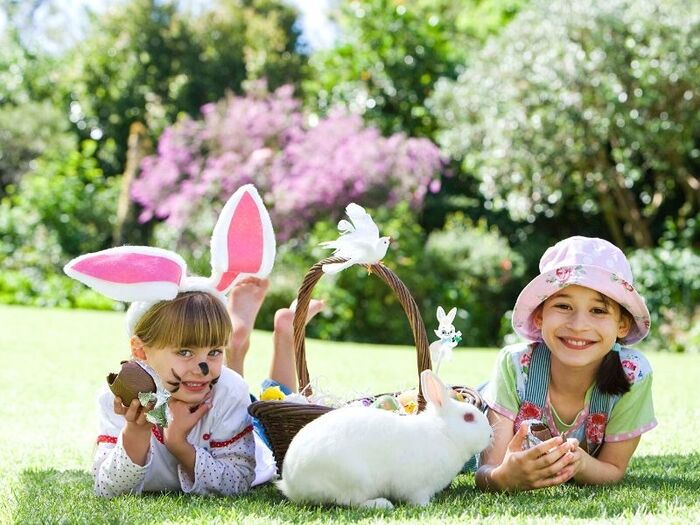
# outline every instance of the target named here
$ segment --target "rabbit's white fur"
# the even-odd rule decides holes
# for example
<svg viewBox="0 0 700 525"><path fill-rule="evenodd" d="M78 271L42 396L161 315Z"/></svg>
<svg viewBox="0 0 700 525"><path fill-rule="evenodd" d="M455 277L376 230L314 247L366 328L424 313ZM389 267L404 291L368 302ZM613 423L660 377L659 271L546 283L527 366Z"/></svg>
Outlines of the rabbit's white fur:
<svg viewBox="0 0 700 525"><path fill-rule="evenodd" d="M445 387L434 373L426 369L421 375L421 381L428 404L426 410L418 415L404 416L380 409L361 407L340 408L324 414L301 429L291 442L283 463L283 479L276 484L290 500L297 502L326 503L354 506L392 508L391 501L403 501L420 506L427 505L435 493L449 485L470 457L486 448L492 438L492 430L485 415L473 405L452 400Z"/></svg>

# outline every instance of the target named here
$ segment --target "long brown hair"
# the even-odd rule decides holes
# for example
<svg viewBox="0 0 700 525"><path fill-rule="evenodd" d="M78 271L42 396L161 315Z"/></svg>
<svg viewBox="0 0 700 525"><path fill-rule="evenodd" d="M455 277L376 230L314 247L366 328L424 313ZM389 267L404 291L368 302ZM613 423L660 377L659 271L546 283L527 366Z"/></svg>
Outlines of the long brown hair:
<svg viewBox="0 0 700 525"><path fill-rule="evenodd" d="M205 292L194 291L180 293L173 299L156 303L138 321L134 329L134 335L138 336L145 345L156 348L174 347L179 348L225 347L229 339L232 328L230 318L224 306L217 298Z"/></svg>
<svg viewBox="0 0 700 525"><path fill-rule="evenodd" d="M612 395L622 395L626 393L630 390L630 383L622 366L619 353L612 351L605 355L596 375L596 380L599 390L604 393ZM605 305L608 309L614 304L616 304L620 314L620 319L625 318L631 328L634 324L634 318L625 308L603 294L600 294ZM619 343L619 337L617 342Z"/></svg>

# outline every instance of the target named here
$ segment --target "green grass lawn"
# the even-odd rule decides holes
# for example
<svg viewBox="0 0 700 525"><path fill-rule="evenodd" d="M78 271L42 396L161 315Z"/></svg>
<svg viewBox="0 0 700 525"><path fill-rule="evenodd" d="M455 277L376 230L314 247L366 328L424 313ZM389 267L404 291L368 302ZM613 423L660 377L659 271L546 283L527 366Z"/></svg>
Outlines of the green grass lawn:
<svg viewBox="0 0 700 525"><path fill-rule="evenodd" d="M700 355L648 354L655 371L654 396L659 426L644 436L623 483L614 487L579 487L571 485L515 495L485 494L475 490L473 475L461 475L425 509L401 506L392 511L350 510L338 508L300 507L289 503L270 485L236 498L207 498L170 494L120 497L110 501L93 496L90 468L97 424L95 394L108 372L117 370L120 360L128 357L123 314L102 312L47 310L0 306L0 519L0 523L324 523L332 522L365 523L389 522L416 523L572 523L611 522L620 523L699 523L700 515ZM344 396L356 393L372 393L412 386L416 384L415 355L410 348L330 343L311 341L308 345L310 375L328 391ZM442 376L449 382L474 385L487 378L495 357L494 349L459 349L453 361L443 366ZM271 348L270 333L255 332L245 376L254 387L265 375Z"/></svg>

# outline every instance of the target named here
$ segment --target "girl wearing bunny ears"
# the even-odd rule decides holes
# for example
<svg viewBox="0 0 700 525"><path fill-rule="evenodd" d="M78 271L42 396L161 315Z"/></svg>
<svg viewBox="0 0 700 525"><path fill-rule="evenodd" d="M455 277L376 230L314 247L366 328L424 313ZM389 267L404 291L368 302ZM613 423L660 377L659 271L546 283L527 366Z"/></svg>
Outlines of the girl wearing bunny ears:
<svg viewBox="0 0 700 525"><path fill-rule="evenodd" d="M180 490L186 493L230 495L247 491L253 484L269 480L274 473L274 460L266 446L256 446L251 419L246 410L250 402L248 387L239 374L223 366L224 350L229 343L232 326L226 307L226 295L240 274L263 278L270 274L275 254L274 235L268 214L255 188L249 184L236 191L226 204L215 226L211 241L211 278L187 276L185 261L175 253L157 248L130 246L114 248L76 258L63 268L68 275L113 299L132 303L127 312L127 326L132 356L155 373L170 394L168 405L172 418L165 429L146 421L146 410L136 398L127 408L106 387L99 397L100 429L93 467L96 494L107 497L146 491Z"/></svg>
<svg viewBox="0 0 700 525"><path fill-rule="evenodd" d="M649 332L650 316L644 300L634 288L630 266L622 251L606 240L576 236L561 241L547 250L540 261L540 274L523 289L514 306L513 327L517 333L532 343L508 346L500 352L493 379L487 384L484 395L495 434L493 445L482 454L482 465L476 473L477 486L486 490L525 490L557 485L570 480L584 484L611 484L621 480L643 433L656 426L651 394L652 375L649 363L642 353L626 346L642 340ZM543 423L552 437L527 448L531 420Z"/></svg>

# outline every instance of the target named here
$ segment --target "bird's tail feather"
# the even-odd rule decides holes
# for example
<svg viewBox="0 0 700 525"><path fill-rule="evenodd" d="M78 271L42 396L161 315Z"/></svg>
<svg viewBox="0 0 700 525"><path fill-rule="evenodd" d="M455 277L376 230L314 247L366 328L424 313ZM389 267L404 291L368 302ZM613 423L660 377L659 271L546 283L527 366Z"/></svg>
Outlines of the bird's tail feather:
<svg viewBox="0 0 700 525"><path fill-rule="evenodd" d="M336 263L324 264L322 267L323 272L329 274L335 274L349 267L355 263L350 260L342 263Z"/></svg>

